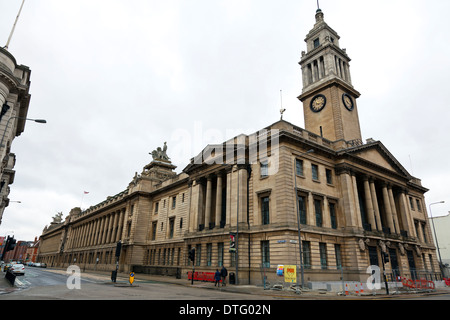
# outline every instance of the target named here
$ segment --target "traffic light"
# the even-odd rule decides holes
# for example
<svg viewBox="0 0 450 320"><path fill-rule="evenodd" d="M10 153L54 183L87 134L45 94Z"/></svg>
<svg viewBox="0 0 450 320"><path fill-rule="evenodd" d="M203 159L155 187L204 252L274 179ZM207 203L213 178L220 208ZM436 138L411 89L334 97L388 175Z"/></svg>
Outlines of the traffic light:
<svg viewBox="0 0 450 320"><path fill-rule="evenodd" d="M16 245L16 239L12 238L9 238L9 236L7 242L6 247L6 251L4 252L6 252L10 251L14 249Z"/></svg>
<svg viewBox="0 0 450 320"><path fill-rule="evenodd" d="M117 243L116 247L115 256L117 257L121 256L120 255L122 244L122 242L119 240Z"/></svg>
<svg viewBox="0 0 450 320"><path fill-rule="evenodd" d="M8 236L2 251L0 253L0 260L3 260L4 256L4 254L7 254L5 253L14 249L16 245L16 240L12 237Z"/></svg>
<svg viewBox="0 0 450 320"><path fill-rule="evenodd" d="M190 250L189 249L188 256L191 261L193 261L195 260L195 250L194 248Z"/></svg>

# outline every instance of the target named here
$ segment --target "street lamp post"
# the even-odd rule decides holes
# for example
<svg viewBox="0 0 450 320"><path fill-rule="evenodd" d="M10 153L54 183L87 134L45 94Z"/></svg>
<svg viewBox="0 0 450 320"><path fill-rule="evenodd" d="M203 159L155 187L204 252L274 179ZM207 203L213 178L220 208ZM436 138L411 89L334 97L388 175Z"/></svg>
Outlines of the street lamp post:
<svg viewBox="0 0 450 320"><path fill-rule="evenodd" d="M298 235L299 253L301 276L301 282L302 290L304 287L304 271L302 257L302 250L301 235L300 220L299 203L299 199L297 187L296 166L296 159L294 159L294 183L295 185L294 190L296 198L297 219L298 225ZM306 154L313 153L314 151L315 150L311 149L299 155L302 156ZM297 279L297 285L298 283L298 277Z"/></svg>
<svg viewBox="0 0 450 320"><path fill-rule="evenodd" d="M19 119L33 121L39 123L43 123L43 124L47 123L46 120L42 119L32 119L23 117L15 116L14 116L9 118L6 124L5 129L3 133L2 138L0 142L0 148L3 147L3 142L6 134L7 128L8 130L9 122L13 119Z"/></svg>
<svg viewBox="0 0 450 320"><path fill-rule="evenodd" d="M441 258L439 246L437 236L435 229L434 222L432 215L431 206L435 204L441 204L446 202L444 201L438 201L440 202L435 202L430 204L429 206L430 216L432 224L434 234L436 243L436 245L438 253L440 265L439 265L442 275L442 260Z"/></svg>

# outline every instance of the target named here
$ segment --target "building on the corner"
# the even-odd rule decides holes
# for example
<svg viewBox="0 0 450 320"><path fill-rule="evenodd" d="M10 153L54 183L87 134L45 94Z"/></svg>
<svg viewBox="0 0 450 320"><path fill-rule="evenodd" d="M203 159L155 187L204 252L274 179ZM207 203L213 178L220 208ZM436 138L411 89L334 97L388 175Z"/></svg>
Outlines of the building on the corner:
<svg viewBox="0 0 450 320"><path fill-rule="evenodd" d="M25 263L29 263L31 262L33 263L37 261L36 259L37 257L40 241L36 236L33 242L29 241L30 244L26 251L26 253L24 261Z"/></svg>
<svg viewBox="0 0 450 320"><path fill-rule="evenodd" d="M16 60L12 54L4 48L0 48L0 151L0 225L2 220L4 210L9 204L10 185L14 182L15 171L14 169L16 158L15 154L11 152L11 147L12 141L24 131L27 114L31 97L29 93L30 85L30 78L31 70L26 66L17 64Z"/></svg>
<svg viewBox="0 0 450 320"><path fill-rule="evenodd" d="M438 258L442 264L446 277L450 279L450 236L448 230L450 230L450 213L444 216L434 217L430 218L431 223L432 223L431 227L433 239L435 240L438 248Z"/></svg>
<svg viewBox="0 0 450 320"><path fill-rule="evenodd" d="M75 263L86 269L114 270L116 242L122 241L119 270L186 277L193 267L199 272L212 272L224 264L240 284L250 283L261 284L265 275L274 274L280 265L301 265L305 281L367 280L367 266L375 265L383 268L383 255L390 257L384 268L393 280L396 276L440 278L439 266L427 216L424 195L428 190L402 166L382 142L371 139L363 141L359 123L357 99L360 95L352 85L347 51L339 47L339 35L325 23L321 9L316 12L316 23L306 37L307 51L302 53L300 64L303 78L303 89L298 99L303 103L305 130L282 119L254 133L243 134L217 145L208 145L177 174L166 152L167 146L153 151L153 160L138 173L124 190L87 210L73 209L65 219L58 218L42 233L38 259L50 266L65 267ZM195 248L195 258L192 263L188 258L188 252Z"/></svg>

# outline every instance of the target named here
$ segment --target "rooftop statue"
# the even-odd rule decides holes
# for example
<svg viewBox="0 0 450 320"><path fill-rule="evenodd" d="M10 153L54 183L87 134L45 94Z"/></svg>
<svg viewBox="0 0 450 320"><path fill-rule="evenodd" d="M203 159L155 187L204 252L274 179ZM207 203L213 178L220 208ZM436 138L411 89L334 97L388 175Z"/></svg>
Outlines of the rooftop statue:
<svg viewBox="0 0 450 320"><path fill-rule="evenodd" d="M58 214L56 214L53 218L52 224L53 223L61 223L62 221L62 217L63 213L62 212L58 212Z"/></svg>
<svg viewBox="0 0 450 320"><path fill-rule="evenodd" d="M169 161L170 159L167 155L166 150L167 152L167 143L165 142L162 150L159 146L156 150L154 150L150 153L152 156L154 161L155 160L162 160Z"/></svg>

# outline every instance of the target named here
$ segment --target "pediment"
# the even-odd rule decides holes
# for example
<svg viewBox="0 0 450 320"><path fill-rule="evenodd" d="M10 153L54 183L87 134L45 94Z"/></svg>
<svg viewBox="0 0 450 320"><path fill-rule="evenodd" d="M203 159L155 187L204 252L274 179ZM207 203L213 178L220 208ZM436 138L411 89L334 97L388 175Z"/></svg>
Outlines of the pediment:
<svg viewBox="0 0 450 320"><path fill-rule="evenodd" d="M358 159L360 159L366 163L372 164L390 171L396 172L396 173L409 179L411 176L408 172L392 154L388 150L381 142L377 141L365 145L359 146L350 150L345 151L345 153L349 154Z"/></svg>

